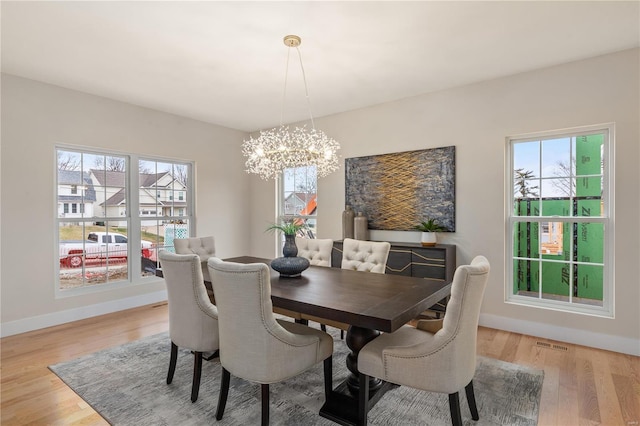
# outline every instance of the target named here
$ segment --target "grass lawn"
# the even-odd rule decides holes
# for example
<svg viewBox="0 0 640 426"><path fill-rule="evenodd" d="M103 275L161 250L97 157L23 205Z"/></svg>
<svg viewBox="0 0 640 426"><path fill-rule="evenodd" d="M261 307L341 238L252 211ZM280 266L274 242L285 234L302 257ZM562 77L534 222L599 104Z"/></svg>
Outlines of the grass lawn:
<svg viewBox="0 0 640 426"><path fill-rule="evenodd" d="M70 226L63 226L59 227L59 241L67 241L71 240L80 241L86 239L86 236L91 232L105 232L118 233L123 235L127 235L127 228L113 227L109 228L102 226L89 225L84 227L85 235L83 237L83 227L78 225L74 225ZM148 241L160 244L164 243L164 237L159 235L143 231L141 234L142 239Z"/></svg>

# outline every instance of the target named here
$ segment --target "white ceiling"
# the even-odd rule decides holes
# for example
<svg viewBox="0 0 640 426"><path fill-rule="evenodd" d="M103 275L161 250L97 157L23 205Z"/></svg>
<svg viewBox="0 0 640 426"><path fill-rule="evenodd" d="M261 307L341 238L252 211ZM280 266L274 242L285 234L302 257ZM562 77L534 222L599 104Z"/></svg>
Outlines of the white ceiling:
<svg viewBox="0 0 640 426"><path fill-rule="evenodd" d="M484 80L640 46L640 2L544 1L497 2L470 1L352 2L165 2L153 1L131 2L53 2L1 1L2 46L2 72L12 74L248 132L280 124L286 60L289 49L281 42L284 35L293 33L302 37L301 51L307 79L313 116L318 117ZM284 123L308 119L309 115L296 50L292 50Z"/></svg>

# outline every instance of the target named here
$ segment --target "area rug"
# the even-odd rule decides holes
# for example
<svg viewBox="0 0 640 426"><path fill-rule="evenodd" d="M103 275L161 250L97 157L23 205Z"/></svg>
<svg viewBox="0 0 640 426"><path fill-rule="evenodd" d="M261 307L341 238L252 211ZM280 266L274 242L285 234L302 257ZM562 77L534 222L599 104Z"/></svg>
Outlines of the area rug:
<svg viewBox="0 0 640 426"><path fill-rule="evenodd" d="M193 363L193 355L183 349L179 353L177 366L172 385L165 384L170 352L170 342L167 332L48 367L112 425L160 426L165 425L258 425L260 421L260 386L232 377L224 418L216 423L215 416L220 380L220 365L218 359L203 362L202 381L198 400L191 404L190 397ZM474 385L480 420L476 422L471 419L464 391L459 394L464 425L536 425L543 379L542 371L479 356ZM270 425L335 425L329 420L319 417L318 413L324 401L322 362L314 368L293 379L270 386ZM420 391L402 386L387 392L369 413L369 425L451 425L447 395ZM344 362L348 349L338 333L334 333L334 387L346 377L348 371Z"/></svg>

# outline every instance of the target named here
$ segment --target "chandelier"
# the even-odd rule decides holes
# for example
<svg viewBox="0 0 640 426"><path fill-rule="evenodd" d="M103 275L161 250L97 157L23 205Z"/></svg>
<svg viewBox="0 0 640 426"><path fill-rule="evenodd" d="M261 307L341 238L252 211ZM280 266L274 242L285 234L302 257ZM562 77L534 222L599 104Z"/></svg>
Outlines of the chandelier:
<svg viewBox="0 0 640 426"><path fill-rule="evenodd" d="M311 125L311 129L307 129L306 125L292 130L287 126L283 125L284 103L286 92L290 51L287 56L287 71L285 75L285 79L280 127L261 131L257 139L250 136L249 140L245 140L242 148L243 154L247 159L245 164L247 172L257 174L263 179L276 179L281 176L284 169L311 166L315 166L318 178L326 176L339 168L337 152L341 147L337 142L315 127L311 110L305 73L299 48L301 41L300 37L293 35L286 35L283 43L290 48L295 48L298 53L304 84Z"/></svg>

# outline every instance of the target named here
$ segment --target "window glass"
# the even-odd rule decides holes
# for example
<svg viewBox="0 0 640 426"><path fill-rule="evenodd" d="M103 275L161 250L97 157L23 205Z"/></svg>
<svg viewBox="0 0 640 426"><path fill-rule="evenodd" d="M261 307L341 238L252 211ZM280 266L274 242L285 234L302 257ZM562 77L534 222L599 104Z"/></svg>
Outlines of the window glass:
<svg viewBox="0 0 640 426"><path fill-rule="evenodd" d="M56 152L57 158L56 189L58 231L57 240L59 260L57 290L62 292L114 283L126 284L154 275L157 267L157 251L165 246L165 237L169 232L174 238L191 235L189 226L194 222L186 215L191 212L190 163L139 159L132 155L93 152L70 148L58 148ZM169 197L177 187L186 195L177 206ZM130 185L135 182L139 186L138 199L132 200L128 197ZM179 186L175 184L174 173L181 173ZM139 215L130 215L131 205Z"/></svg>
<svg viewBox="0 0 640 426"><path fill-rule="evenodd" d="M511 233L509 237L510 252L513 282L508 283L508 301L545 307L563 308L570 311L593 312L608 316L612 316L613 279L607 259L611 259L613 248L611 233L606 232L611 221L608 213L613 194L607 191L604 184L613 177L612 165L606 161L613 142L609 139L611 126L579 129L555 135L547 133L537 137L510 139L512 189L511 193L513 206L509 216Z"/></svg>
<svg viewBox="0 0 640 426"><path fill-rule="evenodd" d="M192 211L190 197L192 191L190 187L192 168L190 164L178 162L159 161L148 159L140 159L138 165L140 186L139 193L140 220L143 252L143 275L146 269L151 270L158 266L157 252L163 249L174 251L173 241L177 238L186 238L191 236L191 226L192 222L190 215Z"/></svg>
<svg viewBox="0 0 640 426"><path fill-rule="evenodd" d="M317 183L317 172L315 166L302 167L285 169L283 173L282 188L280 208L280 217L288 219L292 219L305 224L306 228L300 235L310 238L315 238L317 234L317 220L316 220L318 204Z"/></svg>

